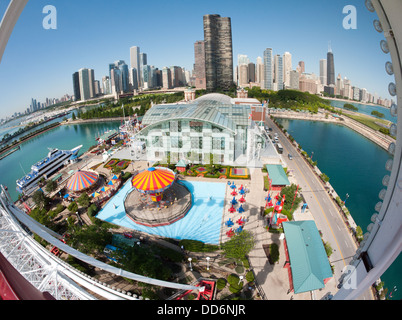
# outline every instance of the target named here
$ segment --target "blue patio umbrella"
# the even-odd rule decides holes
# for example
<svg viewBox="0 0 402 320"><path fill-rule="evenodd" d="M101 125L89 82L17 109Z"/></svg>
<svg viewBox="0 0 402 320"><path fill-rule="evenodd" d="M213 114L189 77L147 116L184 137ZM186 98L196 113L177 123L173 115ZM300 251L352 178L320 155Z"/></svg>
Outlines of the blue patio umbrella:
<svg viewBox="0 0 402 320"><path fill-rule="evenodd" d="M239 208L238 207L238 212L241 213L243 213L245 211L243 207L242 206L241 204Z"/></svg>
<svg viewBox="0 0 402 320"><path fill-rule="evenodd" d="M64 197L64 199L68 198L69 196L69 194L66 194Z"/></svg>
<svg viewBox="0 0 402 320"><path fill-rule="evenodd" d="M236 187L233 181L232 184L230 187L230 188L235 189Z"/></svg>
<svg viewBox="0 0 402 320"><path fill-rule="evenodd" d="M237 204L237 200L235 198L234 196L231 202L232 206L233 205Z"/></svg>
<svg viewBox="0 0 402 320"><path fill-rule="evenodd" d="M234 225L233 221L229 218L228 222L227 220L225 224L229 227L233 226Z"/></svg>
<svg viewBox="0 0 402 320"><path fill-rule="evenodd" d="M245 192L243 187L241 190L240 188L239 194L243 195Z"/></svg>

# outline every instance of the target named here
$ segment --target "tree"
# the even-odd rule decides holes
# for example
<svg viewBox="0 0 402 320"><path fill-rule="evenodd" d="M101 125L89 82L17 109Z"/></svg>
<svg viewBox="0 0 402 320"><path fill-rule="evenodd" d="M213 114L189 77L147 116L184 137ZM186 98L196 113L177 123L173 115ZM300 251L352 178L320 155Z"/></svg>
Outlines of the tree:
<svg viewBox="0 0 402 320"><path fill-rule="evenodd" d="M223 244L223 250L225 255L229 258L234 258L240 260L246 258L246 255L253 249L255 245L255 241L254 236L251 232L244 230L231 238L230 240Z"/></svg>
<svg viewBox="0 0 402 320"><path fill-rule="evenodd" d="M290 212L292 215L294 211L302 201L301 197L297 195L295 200L294 198L297 189L297 185L293 184L289 186L282 188L280 195L282 198L285 194L285 200L284 207L283 209ZM302 188L299 188L298 192L300 192ZM293 206L292 208L292 204L293 202Z"/></svg>
<svg viewBox="0 0 402 320"><path fill-rule="evenodd" d="M78 210L78 206L76 202L72 202L68 207L68 210L73 213L77 212Z"/></svg>
<svg viewBox="0 0 402 320"><path fill-rule="evenodd" d="M49 193L55 191L57 187L57 182L52 180L48 180L46 184L45 190Z"/></svg>
<svg viewBox="0 0 402 320"><path fill-rule="evenodd" d="M81 206L86 208L89 207L90 203L90 199L91 200L89 196L85 193L83 193L77 200L78 204Z"/></svg>
<svg viewBox="0 0 402 320"><path fill-rule="evenodd" d="M45 195L42 190L38 190L33 194L32 198L35 204L40 208L41 208L45 207L48 201L47 197Z"/></svg>

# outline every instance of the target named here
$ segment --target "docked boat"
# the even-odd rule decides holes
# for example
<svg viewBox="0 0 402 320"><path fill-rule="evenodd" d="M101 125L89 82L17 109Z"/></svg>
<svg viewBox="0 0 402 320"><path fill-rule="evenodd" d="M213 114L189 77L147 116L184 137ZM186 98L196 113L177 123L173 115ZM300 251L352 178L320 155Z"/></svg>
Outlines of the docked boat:
<svg viewBox="0 0 402 320"><path fill-rule="evenodd" d="M42 159L31 167L31 172L30 172L20 179L16 181L17 186L16 190L20 193L26 194L30 194L37 185L43 176L46 179L62 167L67 164L76 157L79 151L83 147L81 145L71 150L63 150L53 149L49 148L49 152L46 158Z"/></svg>

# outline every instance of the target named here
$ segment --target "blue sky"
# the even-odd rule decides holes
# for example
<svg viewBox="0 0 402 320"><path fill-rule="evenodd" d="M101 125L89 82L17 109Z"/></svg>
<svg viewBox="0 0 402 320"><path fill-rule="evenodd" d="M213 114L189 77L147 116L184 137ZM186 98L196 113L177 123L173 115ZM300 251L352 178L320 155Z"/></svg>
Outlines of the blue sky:
<svg viewBox="0 0 402 320"><path fill-rule="evenodd" d="M201 1L167 0L142 1L132 0L86 0L82 1L74 0L31 0L24 10L12 34L0 65L0 118L25 109L29 106L32 97L43 102L46 97L60 97L66 93L72 94L72 74L80 68L93 68L97 80L108 74L108 63L121 59L129 63L129 48L137 44L148 56L148 63L161 69L165 66L178 65L191 70L194 62L193 42L203 39L203 14L219 14L226 17L231 17L232 25L234 63L237 64L237 54L247 54L254 63L267 47L273 48L274 54L282 54L286 51L291 52L293 69L301 59L305 61L306 71L319 74L319 60L325 58L330 40L335 58L335 72L351 80L352 84L390 99L387 91L388 83L395 80L386 74L384 64L392 58L381 51L379 43L385 37L374 30L372 22L377 16L366 9L363 0L309 0L305 1L289 0L278 1L266 0L239 1L235 0L205 0ZM41 24L45 16L42 12L43 7L50 4L57 8L57 30L45 30ZM345 16L342 12L345 5L354 5L357 10L357 30L346 30L341 26ZM0 1L0 13L4 13L9 1Z"/></svg>

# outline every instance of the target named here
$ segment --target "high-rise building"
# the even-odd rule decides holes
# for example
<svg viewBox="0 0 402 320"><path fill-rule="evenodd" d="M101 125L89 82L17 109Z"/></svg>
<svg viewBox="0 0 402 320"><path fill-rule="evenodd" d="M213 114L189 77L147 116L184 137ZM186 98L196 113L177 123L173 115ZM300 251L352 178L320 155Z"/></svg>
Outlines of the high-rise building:
<svg viewBox="0 0 402 320"><path fill-rule="evenodd" d="M95 89L95 78L94 71L93 69L89 69L88 72L89 80L89 84L90 98L94 98L96 96Z"/></svg>
<svg viewBox="0 0 402 320"><path fill-rule="evenodd" d="M128 65L122 60L118 60L113 63L109 64L110 77L111 81L112 93L130 92L130 79Z"/></svg>
<svg viewBox="0 0 402 320"><path fill-rule="evenodd" d="M299 61L298 65L299 71L300 74L305 73L305 62L303 61Z"/></svg>
<svg viewBox="0 0 402 320"><path fill-rule="evenodd" d="M254 63L250 62L248 65L248 80L249 84L251 81L253 84L256 80L256 67Z"/></svg>
<svg viewBox="0 0 402 320"><path fill-rule="evenodd" d="M289 88L295 90L299 90L300 86L299 81L300 75L298 71L296 70L291 70L289 74L290 79Z"/></svg>
<svg viewBox="0 0 402 320"><path fill-rule="evenodd" d="M73 90L75 98L75 101L80 101L81 99L80 91L79 74L80 73L76 72L73 75Z"/></svg>
<svg viewBox="0 0 402 320"><path fill-rule="evenodd" d="M203 41L196 41L194 45L195 64L194 65L195 81L195 85L196 89L206 89L206 76L205 71L206 73L205 56L205 42Z"/></svg>
<svg viewBox="0 0 402 320"><path fill-rule="evenodd" d="M323 86L326 86L327 84L327 60L325 59L321 59L319 64L320 68L320 81Z"/></svg>
<svg viewBox="0 0 402 320"><path fill-rule="evenodd" d="M332 84L333 85L335 85L335 75L334 60L334 56L330 47L329 50L327 54L327 84L328 86Z"/></svg>
<svg viewBox="0 0 402 320"><path fill-rule="evenodd" d="M140 63L140 48L136 46L134 46L130 48L130 67L136 69L137 74L137 78L138 86L142 85L141 84L141 80Z"/></svg>
<svg viewBox="0 0 402 320"><path fill-rule="evenodd" d="M248 64L242 64L238 66L238 85L241 87L245 87L248 85L249 81Z"/></svg>
<svg viewBox="0 0 402 320"><path fill-rule="evenodd" d="M256 82L259 83L260 87L263 88L264 86L264 65L263 60L261 57L257 57L256 72Z"/></svg>
<svg viewBox="0 0 402 320"><path fill-rule="evenodd" d="M283 58L281 55L277 54L274 58L274 78L275 86L277 90L282 90L283 88L284 80L283 82L284 77L283 63Z"/></svg>
<svg viewBox="0 0 402 320"><path fill-rule="evenodd" d="M166 89L170 89L172 88L171 75L170 69L168 67L164 67L162 70L162 78L163 88Z"/></svg>
<svg viewBox="0 0 402 320"><path fill-rule="evenodd" d="M292 71L292 56L289 52L285 52L283 55L283 81L286 87L289 87L290 85L290 71Z"/></svg>
<svg viewBox="0 0 402 320"><path fill-rule="evenodd" d="M233 57L231 23L231 19L228 17L220 17L220 15L214 14L210 14L203 17L204 29L206 78L206 89L209 91L216 91L217 89L228 90L230 89L233 83Z"/></svg>
<svg viewBox="0 0 402 320"><path fill-rule="evenodd" d="M92 83L92 87L90 83L90 78L92 78L92 76L90 76L90 69L83 68L78 71L79 75L80 93L81 100L87 100L93 97L94 96L91 96L91 86L93 89L94 85Z"/></svg>
<svg viewBox="0 0 402 320"><path fill-rule="evenodd" d="M111 94L110 79L108 76L104 76L102 79L102 88L103 94L107 95Z"/></svg>
<svg viewBox="0 0 402 320"><path fill-rule="evenodd" d="M271 90L273 90L273 57L272 48L267 48L264 52L264 89Z"/></svg>
<svg viewBox="0 0 402 320"><path fill-rule="evenodd" d="M129 73L129 80L130 82L131 90L137 90L139 88L138 85L138 76L137 69L135 68L130 68Z"/></svg>

